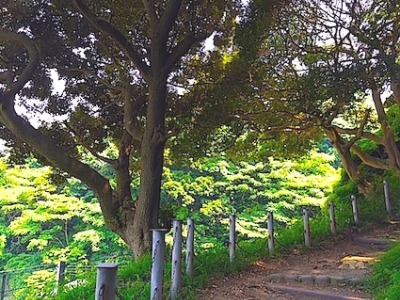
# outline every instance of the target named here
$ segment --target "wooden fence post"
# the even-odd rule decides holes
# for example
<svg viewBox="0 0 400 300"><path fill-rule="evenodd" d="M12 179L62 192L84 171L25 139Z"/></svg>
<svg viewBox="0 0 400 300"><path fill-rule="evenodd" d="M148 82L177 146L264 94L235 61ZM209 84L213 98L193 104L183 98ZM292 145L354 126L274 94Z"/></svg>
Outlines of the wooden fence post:
<svg viewBox="0 0 400 300"><path fill-rule="evenodd" d="M267 220L268 224L268 245L269 255L271 258L274 254L274 224L273 213L269 211Z"/></svg>
<svg viewBox="0 0 400 300"><path fill-rule="evenodd" d="M186 250L186 272L187 276L191 277L193 276L194 264L194 220L192 219L188 219L187 222L187 229Z"/></svg>
<svg viewBox="0 0 400 300"><path fill-rule="evenodd" d="M180 291L181 285L181 271L182 249L182 226L181 221L177 220L173 220L173 244L172 257L171 280L171 284L170 295L172 300L178 299L178 295Z"/></svg>
<svg viewBox="0 0 400 300"><path fill-rule="evenodd" d="M332 235L336 236L336 231L337 227L335 215L335 207L333 202L330 202L330 227Z"/></svg>
<svg viewBox="0 0 400 300"><path fill-rule="evenodd" d="M236 218L234 214L231 214L229 217L230 230L229 231L229 258L231 263L233 263L235 258L236 239Z"/></svg>
<svg viewBox="0 0 400 300"><path fill-rule="evenodd" d="M311 235L310 228L309 217L309 213L308 209L304 209L303 211L304 223L304 235L305 245L308 249L311 245L310 236Z"/></svg>
<svg viewBox="0 0 400 300"><path fill-rule="evenodd" d="M5 298L5 292L7 284L7 273L5 271L1 272L2 274L1 279L2 277L2 281L0 295L0 300L4 300Z"/></svg>
<svg viewBox="0 0 400 300"><path fill-rule="evenodd" d="M390 188L389 184L387 180L385 180L383 181L384 187L384 194L386 210L390 215L392 210L391 204L390 193Z"/></svg>
<svg viewBox="0 0 400 300"><path fill-rule="evenodd" d="M168 230L164 229L153 229L152 253L152 257L151 280L151 300L162 300L163 296L163 278L164 274L165 254L165 235Z"/></svg>
<svg viewBox="0 0 400 300"><path fill-rule="evenodd" d="M66 263L63 261L59 261L57 267L56 284L56 294L58 291L59 287L63 284L64 280L66 267Z"/></svg>
<svg viewBox="0 0 400 300"><path fill-rule="evenodd" d="M354 223L357 225L359 225L359 219L358 208L358 204L356 196L353 193L351 196L352 205L352 209L353 213Z"/></svg>
<svg viewBox="0 0 400 300"><path fill-rule="evenodd" d="M117 276L118 264L110 263L102 263L97 266L97 274L96 285L95 300L115 300L117 292Z"/></svg>

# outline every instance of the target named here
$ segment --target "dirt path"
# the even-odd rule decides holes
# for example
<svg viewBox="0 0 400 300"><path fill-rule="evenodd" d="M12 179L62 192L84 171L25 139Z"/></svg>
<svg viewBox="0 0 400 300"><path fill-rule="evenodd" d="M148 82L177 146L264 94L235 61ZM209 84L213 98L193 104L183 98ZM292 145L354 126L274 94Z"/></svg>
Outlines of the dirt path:
<svg viewBox="0 0 400 300"><path fill-rule="evenodd" d="M324 300L331 299L373 299L359 283L370 274L371 265L388 247L391 242L400 240L400 224L394 222L369 232L344 234L332 240L325 242L318 247L305 253L299 253L295 250L286 256L257 262L253 267L248 270L225 277L213 279L208 287L198 293L197 300L242 300L271 299L278 300L301 299L320 299Z"/></svg>

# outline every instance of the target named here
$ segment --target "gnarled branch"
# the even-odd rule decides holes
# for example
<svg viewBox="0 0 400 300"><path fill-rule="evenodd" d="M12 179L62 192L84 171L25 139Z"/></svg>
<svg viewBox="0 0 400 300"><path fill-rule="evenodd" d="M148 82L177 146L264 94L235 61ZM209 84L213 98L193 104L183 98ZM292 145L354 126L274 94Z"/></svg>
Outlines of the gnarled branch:
<svg viewBox="0 0 400 300"><path fill-rule="evenodd" d="M144 77L147 79L150 67L141 59L132 43L130 43L124 35L116 28L108 22L102 19L97 18L97 17L82 0L73 0L74 4L94 28L108 35L125 53L129 58L135 65Z"/></svg>
<svg viewBox="0 0 400 300"><path fill-rule="evenodd" d="M7 99L14 99L14 97L25 85L32 77L39 63L39 55L38 51L33 42L28 36L23 33L16 33L0 29L0 40L5 40L15 42L22 45L27 51L29 56L29 61L27 66L23 69L22 73L18 76L17 80L9 84L7 84L5 92L8 96Z"/></svg>
<svg viewBox="0 0 400 300"><path fill-rule="evenodd" d="M362 162L371 167L384 170L390 168L390 165L384 160L376 158L370 155L364 151L357 145L353 145L352 150L352 152L356 154L361 160Z"/></svg>
<svg viewBox="0 0 400 300"><path fill-rule="evenodd" d="M37 152L45 157L51 164L64 171L81 180L91 188L92 188L99 200L105 221L112 230L117 230L119 225L116 219L119 203L114 202L113 194L113 190L108 180L95 170L75 158L71 157L65 153L64 149L57 145L53 140L36 129L24 119L17 115L13 106L0 107L0 122L2 123L14 133L16 137L27 143L34 148Z"/></svg>
<svg viewBox="0 0 400 300"><path fill-rule="evenodd" d="M343 128L336 125L331 125L331 127L335 129L338 134L343 134L354 135L355 137L348 142L348 146L351 147L355 144L355 142L361 139L361 138L365 138L370 140L377 144L384 144L384 142L383 138L369 132L365 132L364 129L367 122L370 114L370 110L368 109L367 109L363 118L358 128Z"/></svg>
<svg viewBox="0 0 400 300"><path fill-rule="evenodd" d="M336 125L332 125L331 127L335 129L339 134L343 134L356 135L359 130L359 128L342 128ZM374 133L366 132L362 132L361 137L364 138L368 139L376 143L377 144L382 144L383 146L383 141L382 137L372 134Z"/></svg>

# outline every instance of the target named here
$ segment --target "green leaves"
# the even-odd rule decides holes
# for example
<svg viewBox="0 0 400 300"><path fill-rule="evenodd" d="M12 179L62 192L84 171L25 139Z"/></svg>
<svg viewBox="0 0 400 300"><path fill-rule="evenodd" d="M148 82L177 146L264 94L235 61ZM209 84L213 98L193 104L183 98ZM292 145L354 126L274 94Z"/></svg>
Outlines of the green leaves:
<svg viewBox="0 0 400 300"><path fill-rule="evenodd" d="M3 168L3 183L0 187L0 228L2 233L0 237L0 253L13 257L18 257L21 253L28 252L30 257L37 259L35 265L44 264L54 264L62 260L70 263L74 262L81 264L97 255L110 254L109 251L120 252L126 250L126 246L122 244L116 236L105 228L98 201L93 202L93 193L80 183L75 180L65 182L64 185L56 186L50 183L51 170L47 167L40 167L35 165L33 169L27 166L19 166ZM19 268L31 267L30 263L25 264L23 259ZM36 281L38 274L33 274L31 280ZM4 267L4 262L0 261L0 268ZM0 161L2 166L6 165L4 161ZM14 268L8 264L8 268Z"/></svg>
<svg viewBox="0 0 400 300"><path fill-rule="evenodd" d="M306 206L318 211L330 192L333 184L339 177L339 172L330 164L335 162L335 156L313 151L309 155L297 160L278 160L271 158L263 162L253 163L242 161L234 162L227 160L224 156L199 159L186 167L178 168L167 165L164 169L164 177L162 198L164 207L171 206L174 218L185 219L190 216L196 220L196 227L205 237L199 236L199 244L208 243L208 246L218 244L227 236L227 222L229 213L236 213L243 226L243 233L249 235L249 229L254 231L251 235L261 235L265 234L267 211L274 212L278 227L284 227L301 217L302 209Z"/></svg>

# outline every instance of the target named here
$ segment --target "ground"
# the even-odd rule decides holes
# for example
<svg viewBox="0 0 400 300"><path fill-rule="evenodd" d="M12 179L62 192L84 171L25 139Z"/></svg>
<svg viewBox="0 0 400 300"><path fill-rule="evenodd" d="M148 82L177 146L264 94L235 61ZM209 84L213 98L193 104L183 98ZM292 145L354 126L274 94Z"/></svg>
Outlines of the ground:
<svg viewBox="0 0 400 300"><path fill-rule="evenodd" d="M396 222L391 222L382 227L361 231L357 229L350 230L319 245L303 253L297 250L279 257L259 261L247 270L224 277L214 278L206 288L198 292L197 300L241 300L272 299L277 300L310 299L353 299L373 299L361 283L370 274L372 264L387 250L391 243L400 240L400 224Z"/></svg>

